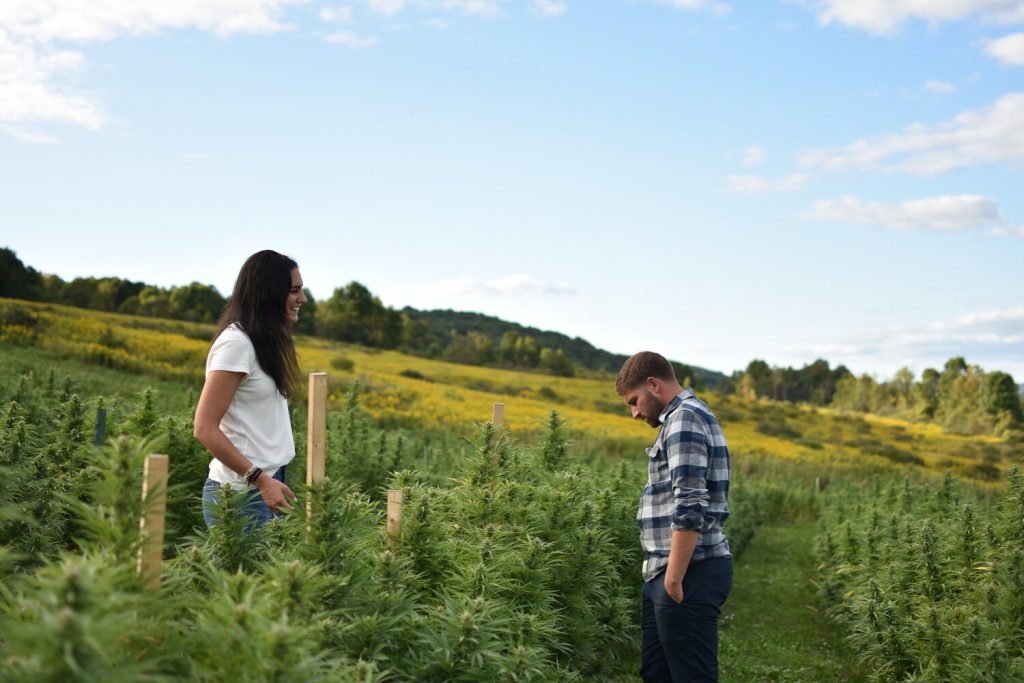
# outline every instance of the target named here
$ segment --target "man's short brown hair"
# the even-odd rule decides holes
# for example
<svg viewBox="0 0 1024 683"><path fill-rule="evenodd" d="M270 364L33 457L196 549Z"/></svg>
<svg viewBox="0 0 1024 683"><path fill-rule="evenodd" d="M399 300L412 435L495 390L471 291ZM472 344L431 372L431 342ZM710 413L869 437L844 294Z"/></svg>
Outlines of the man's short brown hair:
<svg viewBox="0 0 1024 683"><path fill-rule="evenodd" d="M649 377L654 377L666 381L677 381L672 365L667 359L658 353L647 351L642 351L631 356L621 367L616 379L616 391L620 396L639 386Z"/></svg>

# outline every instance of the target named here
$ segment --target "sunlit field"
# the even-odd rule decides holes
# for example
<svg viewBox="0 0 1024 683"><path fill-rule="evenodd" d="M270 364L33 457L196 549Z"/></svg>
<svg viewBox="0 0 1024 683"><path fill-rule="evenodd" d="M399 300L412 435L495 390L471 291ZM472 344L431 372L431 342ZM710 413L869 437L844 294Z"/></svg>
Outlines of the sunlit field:
<svg viewBox="0 0 1024 683"><path fill-rule="evenodd" d="M380 424L465 433L468 425L489 419L494 402L505 403L505 424L524 440L539 431L553 408L559 410L574 438L615 445L615 449L639 448L654 436L646 425L632 419L614 391L612 375L570 378L459 364L301 337L296 341L303 371L329 373L329 399L336 404L355 381L363 388L362 403ZM702 394L723 423L732 449L739 453L764 453L794 461L877 470L892 468L946 470L981 481L998 479L1010 449L994 437L969 437L950 434L935 424L913 423L870 415L848 415L825 409L707 393ZM62 306L0 299L0 343L39 349L47 354L160 379L182 381L198 391L200 387L213 326L89 311Z"/></svg>

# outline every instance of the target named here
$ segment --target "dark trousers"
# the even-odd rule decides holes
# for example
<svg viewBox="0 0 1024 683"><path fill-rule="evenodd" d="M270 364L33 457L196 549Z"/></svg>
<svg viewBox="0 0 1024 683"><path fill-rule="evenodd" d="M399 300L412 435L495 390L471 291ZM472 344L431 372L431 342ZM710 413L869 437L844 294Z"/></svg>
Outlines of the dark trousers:
<svg viewBox="0 0 1024 683"><path fill-rule="evenodd" d="M253 528L262 526L275 516L267 506L258 490L251 488L242 494L246 499L242 514L252 520L246 527L246 533L250 532ZM209 529L215 524L215 507L220 504L220 496L221 484L208 478L204 485L202 495L202 505L204 520ZM279 467L273 478L279 481L284 482L287 465Z"/></svg>
<svg viewBox="0 0 1024 683"><path fill-rule="evenodd" d="M641 675L646 683L679 683L718 681L718 622L721 608L729 593L732 581L732 558L715 558L690 563L683 581L684 600L679 604L666 593L664 586L664 571L645 584L642 591L642 623L643 635Z"/></svg>

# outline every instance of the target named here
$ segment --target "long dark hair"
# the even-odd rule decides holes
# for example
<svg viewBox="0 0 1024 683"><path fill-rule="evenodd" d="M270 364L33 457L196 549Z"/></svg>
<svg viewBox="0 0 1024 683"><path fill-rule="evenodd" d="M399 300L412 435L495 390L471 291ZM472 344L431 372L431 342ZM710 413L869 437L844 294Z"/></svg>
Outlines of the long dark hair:
<svg viewBox="0 0 1024 683"><path fill-rule="evenodd" d="M293 341L285 317L285 309L291 285L291 270L298 267L294 259L271 250L264 250L251 255L242 266L226 308L220 318L215 339L230 325L236 323L249 337L253 344L259 365L274 381L280 393L287 398L291 387L297 384L299 370Z"/></svg>

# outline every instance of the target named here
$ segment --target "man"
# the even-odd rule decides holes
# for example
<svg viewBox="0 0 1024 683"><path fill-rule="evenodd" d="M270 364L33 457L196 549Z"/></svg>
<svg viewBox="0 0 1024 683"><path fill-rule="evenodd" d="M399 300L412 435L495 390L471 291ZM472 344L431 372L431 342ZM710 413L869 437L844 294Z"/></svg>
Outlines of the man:
<svg viewBox="0 0 1024 683"><path fill-rule="evenodd" d="M714 414L691 390L680 387L672 366L663 356L652 352L640 352L629 358L620 369L616 382L616 391L630 407L632 416L659 430L652 448L648 449L649 480L643 490L637 519L644 551L642 617L643 641L641 674L645 682L717 681L718 617L732 583L732 558L723 529L727 517L730 465L726 439Z"/></svg>

